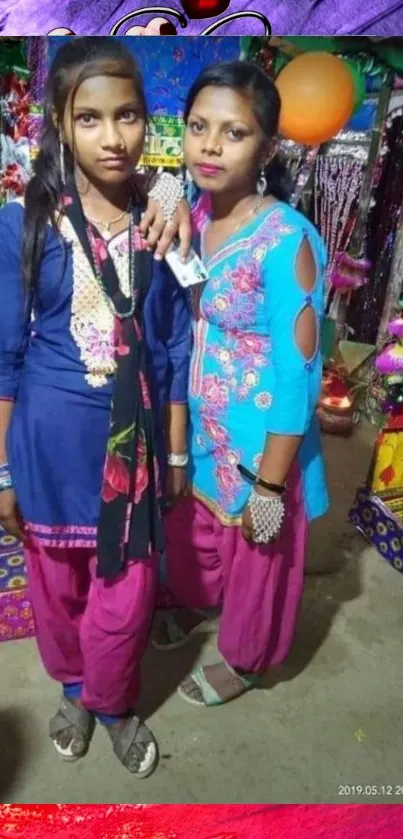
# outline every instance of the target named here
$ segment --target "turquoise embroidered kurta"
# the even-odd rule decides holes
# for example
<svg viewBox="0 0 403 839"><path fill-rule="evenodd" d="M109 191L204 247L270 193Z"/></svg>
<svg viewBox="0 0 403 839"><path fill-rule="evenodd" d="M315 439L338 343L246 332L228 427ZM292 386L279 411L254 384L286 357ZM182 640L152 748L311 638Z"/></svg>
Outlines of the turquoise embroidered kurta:
<svg viewBox="0 0 403 839"><path fill-rule="evenodd" d="M262 212L238 232L227 239L218 251L207 257L203 243L207 221L203 209L207 202L204 195L192 215L201 232L201 253L209 274L209 280L198 295L193 294L194 323L189 395L191 426L190 440L191 472L194 492L211 508L224 523L237 523L251 489L240 476L236 465L240 463L256 473L268 434L304 436L298 457L303 480L305 506L308 520L322 515L329 506L319 429L315 412L321 389L322 363L319 347L312 358L306 359L298 346L295 333L298 317L307 305L313 308L317 318L319 336L323 310L323 285L326 262L326 251L323 241L312 224L288 205L278 202ZM316 263L316 283L308 295L297 277L297 260L305 236L309 241Z"/></svg>

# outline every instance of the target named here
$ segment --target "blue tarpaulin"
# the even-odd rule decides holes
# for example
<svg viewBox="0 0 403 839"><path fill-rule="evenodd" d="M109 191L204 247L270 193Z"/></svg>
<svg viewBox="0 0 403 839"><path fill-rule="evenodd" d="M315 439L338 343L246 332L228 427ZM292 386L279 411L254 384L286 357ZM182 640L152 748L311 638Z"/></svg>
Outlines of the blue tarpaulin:
<svg viewBox="0 0 403 839"><path fill-rule="evenodd" d="M143 38L139 37L122 36L120 40L131 50L141 69L145 84L146 96L150 113L154 116L160 115L181 116L185 99L190 86L204 67L222 61L237 59L240 54L240 37L174 37L170 38L152 37ZM65 41L65 37L49 37L49 61L51 61L60 45Z"/></svg>

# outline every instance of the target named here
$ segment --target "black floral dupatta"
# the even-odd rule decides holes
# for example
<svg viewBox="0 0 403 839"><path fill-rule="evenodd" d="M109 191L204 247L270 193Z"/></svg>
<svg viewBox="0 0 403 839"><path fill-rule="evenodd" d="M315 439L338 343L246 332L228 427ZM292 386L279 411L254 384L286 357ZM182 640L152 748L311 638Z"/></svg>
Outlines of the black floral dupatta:
<svg viewBox="0 0 403 839"><path fill-rule="evenodd" d="M103 476L100 513L98 525L98 564L97 573L99 577L111 578L119 574L128 559L148 559L154 551L163 551L162 509L157 460L155 456L152 408L147 383L146 356L143 342L142 323L143 304L151 281L152 255L141 247L138 229L142 208L133 196L133 208L129 231L129 269L132 280L132 296L130 300L122 294L115 265L98 230L86 220L75 184L66 187L63 199L63 213L69 219L99 282L103 289L107 303L112 306L115 314L115 369L109 434Z"/></svg>

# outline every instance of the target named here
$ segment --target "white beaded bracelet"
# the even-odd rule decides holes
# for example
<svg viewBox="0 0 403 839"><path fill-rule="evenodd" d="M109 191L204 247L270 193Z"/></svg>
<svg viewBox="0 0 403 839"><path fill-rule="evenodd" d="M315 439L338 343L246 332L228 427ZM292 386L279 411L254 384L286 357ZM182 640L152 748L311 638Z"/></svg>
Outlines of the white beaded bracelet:
<svg viewBox="0 0 403 839"><path fill-rule="evenodd" d="M260 495L253 489L248 501L248 505L251 515L253 530L253 539L256 544L267 544L278 536L282 526L285 512L284 501L279 497L271 497Z"/></svg>
<svg viewBox="0 0 403 839"><path fill-rule="evenodd" d="M177 454L169 453L167 456L167 461L169 466L176 467L186 467L188 463L188 453L181 454Z"/></svg>
<svg viewBox="0 0 403 839"><path fill-rule="evenodd" d="M176 212L178 206L184 195L184 189L183 180L180 175L175 176L167 172L162 172L158 177L153 187L149 192L149 197L155 200L160 205L164 215L165 222L170 225Z"/></svg>

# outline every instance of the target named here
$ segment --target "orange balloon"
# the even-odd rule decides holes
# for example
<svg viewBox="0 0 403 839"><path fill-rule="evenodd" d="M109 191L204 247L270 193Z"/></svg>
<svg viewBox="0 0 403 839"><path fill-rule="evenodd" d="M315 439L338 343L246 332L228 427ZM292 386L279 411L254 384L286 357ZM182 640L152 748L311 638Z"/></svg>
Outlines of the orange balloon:
<svg viewBox="0 0 403 839"><path fill-rule="evenodd" d="M301 55L290 62L280 73L276 80L276 86L281 96L280 130L284 137L308 145L317 145L328 141L338 133L350 118L354 109L355 93L353 77L345 62L332 54L317 52L312 52Z"/></svg>

